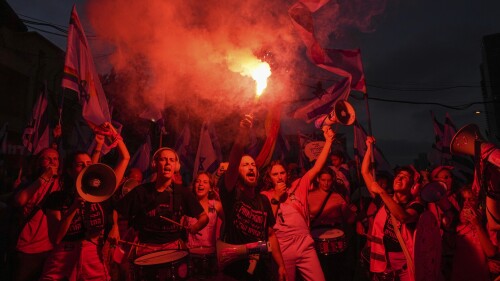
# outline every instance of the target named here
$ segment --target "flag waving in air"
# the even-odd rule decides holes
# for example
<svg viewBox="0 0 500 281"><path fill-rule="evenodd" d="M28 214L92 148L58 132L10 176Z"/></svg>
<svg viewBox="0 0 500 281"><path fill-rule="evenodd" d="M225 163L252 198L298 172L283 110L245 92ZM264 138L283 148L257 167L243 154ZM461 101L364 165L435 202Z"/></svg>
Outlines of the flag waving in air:
<svg viewBox="0 0 500 281"><path fill-rule="evenodd" d="M298 32L307 49L307 54L311 61L319 67L323 68L335 74L349 79L351 88L361 92L366 93L366 86L361 58L361 54L359 49L344 50L338 49L327 49L320 46L315 36L312 13L318 9L328 1L297 1L288 11L295 28ZM314 7L307 2L316 2Z"/></svg>
<svg viewBox="0 0 500 281"><path fill-rule="evenodd" d="M186 122L175 144L174 148L180 158L181 166L190 171L193 170L194 149L192 149L190 144L191 142L191 133L188 122Z"/></svg>
<svg viewBox="0 0 500 281"><path fill-rule="evenodd" d="M99 77L96 71L90 48L82 26L79 19L75 6L73 6L68 33L68 37L66 55L64 67L64 72L62 82L62 87L70 89L78 93L80 102L82 106L82 113L83 117L91 127L97 126L107 122L111 122L111 117L104 91L100 82Z"/></svg>
<svg viewBox="0 0 500 281"><path fill-rule="evenodd" d="M221 161L220 157L220 153L216 149L218 145L216 138L214 138L214 132L211 123L204 121L201 129L200 136L199 144L194 164L193 175L195 179L198 173L204 171L212 173L216 171Z"/></svg>
<svg viewBox="0 0 500 281"><path fill-rule="evenodd" d="M312 13L328 2L327 0L317 1L302 0L297 2L290 8L288 12L292 20L293 25L298 32L307 49L307 54L310 60L319 67L341 77L339 81L325 92L327 93L318 99L313 100L300 108L293 114L294 118L299 118L310 122L321 114L325 114L329 113L334 102L338 100L346 100L350 93L351 89L366 93L366 86L361 59L361 54L359 49L346 50L334 49L327 49L320 46L315 36Z"/></svg>
<svg viewBox="0 0 500 281"><path fill-rule="evenodd" d="M360 163L364 156L366 152L367 147L366 146L366 142L367 134L364 128L357 122L355 122L353 127L354 131L354 153L357 163ZM392 170L391 166L388 161L379 149L374 145L374 154L375 168L377 172L385 171L389 174L392 174Z"/></svg>
<svg viewBox="0 0 500 281"><path fill-rule="evenodd" d="M50 130L49 127L49 118L47 108L48 104L46 84L43 88L34 106L31 119L28 124L24 131L23 136L23 144L29 152L33 154L37 154L43 149L49 147Z"/></svg>
<svg viewBox="0 0 500 281"><path fill-rule="evenodd" d="M443 164L442 151L443 153L443 140L444 128L443 124L438 121L435 116L433 111L430 111L431 115L433 124L433 128L435 136L435 140L433 144L432 145L432 149L428 156L428 158L429 162L433 165L438 165Z"/></svg>
<svg viewBox="0 0 500 281"><path fill-rule="evenodd" d="M131 159L129 166L130 167L138 168L139 169L144 173L147 171L151 163L151 142L150 135L148 134L144 143L141 145L139 147Z"/></svg>

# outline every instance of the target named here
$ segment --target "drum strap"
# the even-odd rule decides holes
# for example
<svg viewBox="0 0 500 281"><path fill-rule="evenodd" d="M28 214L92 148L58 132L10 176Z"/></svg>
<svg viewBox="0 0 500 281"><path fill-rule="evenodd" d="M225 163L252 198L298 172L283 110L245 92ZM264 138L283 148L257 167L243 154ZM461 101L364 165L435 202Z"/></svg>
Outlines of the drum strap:
<svg viewBox="0 0 500 281"><path fill-rule="evenodd" d="M319 218L323 211L329 198L333 192L331 189L329 192L322 203L322 204L318 212L314 218L312 219L311 220L311 225L314 225L315 220L317 220Z"/></svg>
<svg viewBox="0 0 500 281"><path fill-rule="evenodd" d="M415 273L413 260L409 252L405 242L404 242L400 231L395 218L390 212L390 217L394 230L399 242L404 254L407 261L407 265L409 272L411 280L414 280Z"/></svg>

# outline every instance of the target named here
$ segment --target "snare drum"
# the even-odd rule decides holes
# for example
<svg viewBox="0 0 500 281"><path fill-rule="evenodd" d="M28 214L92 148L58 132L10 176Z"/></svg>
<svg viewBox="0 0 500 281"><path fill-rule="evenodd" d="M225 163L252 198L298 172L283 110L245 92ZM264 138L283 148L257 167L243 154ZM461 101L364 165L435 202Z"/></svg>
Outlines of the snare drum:
<svg viewBox="0 0 500 281"><path fill-rule="evenodd" d="M134 260L134 264L136 268L136 276L135 280L146 281L162 281L185 280L189 277L189 257L187 251L179 250L163 250L144 255Z"/></svg>
<svg viewBox="0 0 500 281"><path fill-rule="evenodd" d="M217 275L218 266L215 247L198 247L189 249L190 254L191 266L191 272L193 277L197 278L202 279Z"/></svg>
<svg viewBox="0 0 500 281"><path fill-rule="evenodd" d="M319 228L321 229L314 229L310 232L312 236L315 241L315 248L319 254L327 255L339 253L343 252L347 247L347 243L343 230L338 229Z"/></svg>

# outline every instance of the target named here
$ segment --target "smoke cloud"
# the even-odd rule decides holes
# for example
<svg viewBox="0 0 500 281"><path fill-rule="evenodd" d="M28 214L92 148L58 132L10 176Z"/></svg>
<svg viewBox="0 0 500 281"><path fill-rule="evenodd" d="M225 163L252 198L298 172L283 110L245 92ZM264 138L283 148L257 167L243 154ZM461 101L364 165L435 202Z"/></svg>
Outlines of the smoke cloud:
<svg viewBox="0 0 500 281"><path fill-rule="evenodd" d="M120 95L128 99L127 110L136 116L143 112L145 105L156 109L175 108L205 116L209 115L214 120L222 118L221 114L229 110L252 107L256 85L252 78L237 71L248 60L269 62L272 72L261 101L271 102L295 99L298 92L304 90L297 86L296 80L313 68L304 56L304 47L292 26L287 9L294 3L286 0L265 1L199 0L90 0L87 6L87 15L97 36L107 42L113 50L109 62L118 74L125 78L120 81ZM363 31L371 30L369 23L373 14L380 14L385 6L378 1L376 8L369 7L372 1L358 1L334 2L328 3L319 11L316 23L319 37L326 38L332 32L340 35L343 26L355 26ZM371 13L362 12L354 7L363 7ZM348 8L343 12L344 4ZM362 16L355 17L356 12Z"/></svg>

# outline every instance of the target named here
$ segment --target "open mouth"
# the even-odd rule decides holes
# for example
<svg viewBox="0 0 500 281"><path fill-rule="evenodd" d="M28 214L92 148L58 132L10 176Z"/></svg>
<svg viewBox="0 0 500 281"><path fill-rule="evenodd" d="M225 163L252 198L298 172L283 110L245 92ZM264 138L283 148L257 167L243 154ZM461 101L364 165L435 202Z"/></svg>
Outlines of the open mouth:
<svg viewBox="0 0 500 281"><path fill-rule="evenodd" d="M246 173L248 174L246 175L249 180L255 180L256 176L257 175L253 172L248 172L250 173Z"/></svg>

